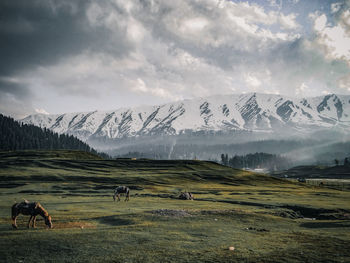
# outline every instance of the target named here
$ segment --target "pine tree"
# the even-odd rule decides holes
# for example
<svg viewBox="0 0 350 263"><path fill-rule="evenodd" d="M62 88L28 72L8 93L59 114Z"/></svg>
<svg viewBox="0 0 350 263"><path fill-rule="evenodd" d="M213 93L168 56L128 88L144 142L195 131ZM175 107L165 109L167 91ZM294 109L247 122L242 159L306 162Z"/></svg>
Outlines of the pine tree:
<svg viewBox="0 0 350 263"><path fill-rule="evenodd" d="M64 134L60 135L49 130L45 128L43 129L39 127L32 125L22 124L16 121L12 118L4 116L0 113L0 150L6 151L13 150L55 150L62 149L77 150L81 150L97 154L95 150L91 148L85 143L71 135L66 135ZM107 154L102 155L109 158Z"/></svg>

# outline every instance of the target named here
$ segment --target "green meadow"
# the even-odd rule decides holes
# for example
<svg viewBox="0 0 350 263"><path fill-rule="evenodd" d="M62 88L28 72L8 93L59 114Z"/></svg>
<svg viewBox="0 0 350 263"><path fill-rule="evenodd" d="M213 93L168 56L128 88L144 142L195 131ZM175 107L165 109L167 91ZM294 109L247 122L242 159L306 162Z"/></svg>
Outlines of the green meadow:
<svg viewBox="0 0 350 263"><path fill-rule="evenodd" d="M191 160L172 160L166 161L121 159L117 160L104 160L87 153L72 151L22 151L22 152L0 152L0 262L212 262L350 262L350 192L292 182L263 175L234 169L211 162ZM21 215L17 219L18 231L11 228L11 205L24 199L40 202L53 218L53 229L47 229L41 217L37 217L37 228L25 228L29 217ZM119 185L125 185L131 188L130 201L113 202L113 189ZM179 200L178 196L183 190L194 193L195 201Z"/></svg>

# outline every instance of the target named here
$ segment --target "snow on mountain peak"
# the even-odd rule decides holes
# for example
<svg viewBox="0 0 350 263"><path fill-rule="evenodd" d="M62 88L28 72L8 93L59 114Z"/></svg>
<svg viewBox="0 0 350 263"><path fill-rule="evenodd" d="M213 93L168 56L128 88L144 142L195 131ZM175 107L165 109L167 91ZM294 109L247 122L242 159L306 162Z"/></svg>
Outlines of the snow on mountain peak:
<svg viewBox="0 0 350 263"><path fill-rule="evenodd" d="M296 99L278 95L252 93L237 95L222 95L175 102L157 106L145 106L133 108L123 108L112 111L99 111L75 113L69 113L57 115L49 114L39 114L31 115L21 120L23 123L32 124L50 129L56 132L72 134L85 141L91 138L107 138L111 139L147 135L173 135L188 131L196 132L201 131L225 131L229 130L276 131L284 127L310 127L329 128L336 126L346 129L350 129L350 96L333 94L320 97Z"/></svg>

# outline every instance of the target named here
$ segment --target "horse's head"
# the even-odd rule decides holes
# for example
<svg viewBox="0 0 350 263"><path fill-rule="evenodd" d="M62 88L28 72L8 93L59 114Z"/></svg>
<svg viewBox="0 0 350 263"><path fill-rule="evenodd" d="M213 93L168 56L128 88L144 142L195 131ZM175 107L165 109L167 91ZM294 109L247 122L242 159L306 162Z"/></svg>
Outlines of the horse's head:
<svg viewBox="0 0 350 263"><path fill-rule="evenodd" d="M45 224L50 228L52 228L53 227L51 219L51 217L49 214L45 219Z"/></svg>

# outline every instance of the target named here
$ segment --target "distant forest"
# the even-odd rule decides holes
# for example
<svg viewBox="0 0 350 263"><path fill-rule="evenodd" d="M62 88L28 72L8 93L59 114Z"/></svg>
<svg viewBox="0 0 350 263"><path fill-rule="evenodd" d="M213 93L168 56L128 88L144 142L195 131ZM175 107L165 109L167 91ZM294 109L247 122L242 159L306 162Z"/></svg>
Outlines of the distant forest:
<svg viewBox="0 0 350 263"><path fill-rule="evenodd" d="M71 135L62 134L60 135L45 128L41 128L33 125L23 124L16 121L12 118L0 114L0 150L4 151L25 150L57 150L61 149L72 150L79 150L96 154L104 158L108 158L109 156L103 153L99 153L88 145L75 137Z"/></svg>
<svg viewBox="0 0 350 263"><path fill-rule="evenodd" d="M260 168L270 170L277 170L286 169L290 165L289 160L279 155L264 153L255 153L253 154L249 154L242 156L236 155L230 158L229 158L227 154L221 154L221 163L224 165L239 169L246 168L255 169Z"/></svg>

